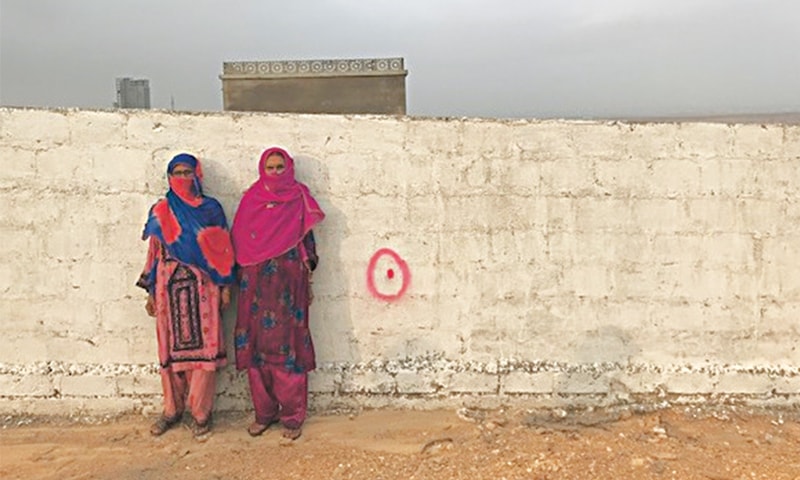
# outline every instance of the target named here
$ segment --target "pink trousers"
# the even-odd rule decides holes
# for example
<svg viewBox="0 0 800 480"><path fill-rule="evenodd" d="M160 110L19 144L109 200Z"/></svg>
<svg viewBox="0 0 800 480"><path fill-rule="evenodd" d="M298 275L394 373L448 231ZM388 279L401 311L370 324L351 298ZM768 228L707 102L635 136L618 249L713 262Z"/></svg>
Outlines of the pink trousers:
<svg viewBox="0 0 800 480"><path fill-rule="evenodd" d="M175 372L170 369L161 369L161 377L164 396L164 417L173 418L178 415L182 415L187 408L198 423L204 424L211 415L216 387L216 371L194 370Z"/></svg>
<svg viewBox="0 0 800 480"><path fill-rule="evenodd" d="M252 367L247 369L249 384L257 423L264 425L279 421L287 428L299 428L304 422L307 412L307 373L294 373L288 372L281 366L266 365L259 367Z"/></svg>

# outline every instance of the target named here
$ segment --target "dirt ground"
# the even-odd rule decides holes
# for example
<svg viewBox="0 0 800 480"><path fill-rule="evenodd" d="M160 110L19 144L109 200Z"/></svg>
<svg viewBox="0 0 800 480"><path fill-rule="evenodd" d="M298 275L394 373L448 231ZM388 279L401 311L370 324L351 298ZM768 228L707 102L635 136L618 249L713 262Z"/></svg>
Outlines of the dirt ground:
<svg viewBox="0 0 800 480"><path fill-rule="evenodd" d="M312 415L306 423L302 437L293 443L284 442L277 427L254 439L245 430L251 419L243 414L217 415L212 434L198 441L187 428L178 427L155 439L147 432L152 419L133 415L87 424L54 419L5 419L0 434L0 478L7 479L399 479L695 479L800 479L800 415L795 411L756 411L733 407L711 411L686 407L639 413L629 410L531 412L523 410L366 411L352 414Z"/></svg>

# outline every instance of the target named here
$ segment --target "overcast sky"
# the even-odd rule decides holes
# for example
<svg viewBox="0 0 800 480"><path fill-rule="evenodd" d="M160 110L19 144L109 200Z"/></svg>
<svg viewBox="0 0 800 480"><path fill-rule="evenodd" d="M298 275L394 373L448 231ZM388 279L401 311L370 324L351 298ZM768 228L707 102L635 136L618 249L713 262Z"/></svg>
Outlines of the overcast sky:
<svg viewBox="0 0 800 480"><path fill-rule="evenodd" d="M224 61L404 57L406 66L407 108L409 115L491 117L562 118L693 115L800 111L800 0L229 0L0 0L0 105L110 108L115 100L115 77L149 78L153 108L169 108L171 96L178 110L221 110L222 102L220 73Z"/></svg>

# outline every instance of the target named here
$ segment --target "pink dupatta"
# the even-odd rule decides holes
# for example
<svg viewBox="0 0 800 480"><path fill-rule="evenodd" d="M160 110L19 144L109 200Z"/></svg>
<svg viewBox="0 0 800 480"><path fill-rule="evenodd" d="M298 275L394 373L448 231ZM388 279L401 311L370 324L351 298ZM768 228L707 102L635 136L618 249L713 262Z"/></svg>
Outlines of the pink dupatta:
<svg viewBox="0 0 800 480"><path fill-rule="evenodd" d="M237 263L244 266L256 264L281 255L299 244L307 233L318 223L323 220L325 216L315 199L311 195L308 187L295 179L294 161L286 151L277 147L271 147L262 153L259 163L259 179L245 193L236 212L231 231ZM265 170L265 161L273 153L280 153L285 159L285 171L278 175L268 175Z"/></svg>

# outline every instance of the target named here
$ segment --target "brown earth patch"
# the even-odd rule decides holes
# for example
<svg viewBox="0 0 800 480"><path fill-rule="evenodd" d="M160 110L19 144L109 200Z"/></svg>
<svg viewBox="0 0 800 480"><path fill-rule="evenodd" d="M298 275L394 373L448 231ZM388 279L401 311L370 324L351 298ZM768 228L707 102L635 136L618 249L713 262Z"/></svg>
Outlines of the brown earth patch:
<svg viewBox="0 0 800 480"><path fill-rule="evenodd" d="M60 419L5 419L0 435L0 479L376 479L623 479L800 479L800 415L795 411L758 411L730 408L708 411L692 407L637 413L631 410L536 411L510 410L367 411L355 414L313 415L308 419L301 438L291 443L282 439L277 425L255 439L245 432L252 419L242 414L218 414L211 435L199 442L186 427L176 427L157 439L148 434L152 418L130 416L81 424Z"/></svg>

